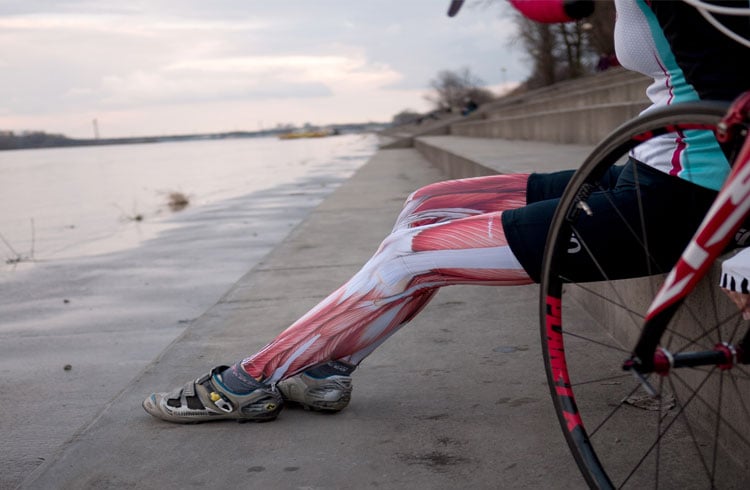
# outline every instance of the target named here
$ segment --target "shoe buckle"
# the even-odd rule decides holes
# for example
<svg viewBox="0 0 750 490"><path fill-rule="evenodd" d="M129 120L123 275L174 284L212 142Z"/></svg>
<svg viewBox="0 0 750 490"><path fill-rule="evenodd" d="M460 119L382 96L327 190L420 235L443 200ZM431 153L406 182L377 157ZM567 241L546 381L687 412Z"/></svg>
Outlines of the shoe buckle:
<svg viewBox="0 0 750 490"><path fill-rule="evenodd" d="M214 391L215 392L211 392L209 396L214 405L221 410L226 413L230 413L234 411L234 408L229 400L223 395L219 393Z"/></svg>

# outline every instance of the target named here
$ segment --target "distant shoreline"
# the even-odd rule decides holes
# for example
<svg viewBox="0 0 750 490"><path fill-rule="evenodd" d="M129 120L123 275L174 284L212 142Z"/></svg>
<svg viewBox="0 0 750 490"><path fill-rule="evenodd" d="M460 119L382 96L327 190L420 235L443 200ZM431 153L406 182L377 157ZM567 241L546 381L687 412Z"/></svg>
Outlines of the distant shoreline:
<svg viewBox="0 0 750 490"><path fill-rule="evenodd" d="M53 134L42 132L30 132L16 133L9 131L0 131L0 151L67 147L135 144L205 140L214 140L244 138L272 137L298 130L304 130L309 128L293 128L286 127L259 131L237 131L217 133L151 136L115 138L81 139L72 138L59 134ZM359 123L357 124L344 124L325 126L336 131L340 134L347 134L382 130L390 125L383 123Z"/></svg>

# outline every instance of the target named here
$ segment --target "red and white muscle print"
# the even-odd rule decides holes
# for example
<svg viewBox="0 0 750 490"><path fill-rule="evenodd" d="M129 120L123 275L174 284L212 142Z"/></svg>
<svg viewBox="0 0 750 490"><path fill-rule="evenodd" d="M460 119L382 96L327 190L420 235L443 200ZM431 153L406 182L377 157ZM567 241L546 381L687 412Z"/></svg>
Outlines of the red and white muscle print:
<svg viewBox="0 0 750 490"><path fill-rule="evenodd" d="M501 223L501 211L525 205L526 174L481 177L436 183L418 190L409 197L390 235L384 240L375 254L352 278L284 331L258 353L242 361L243 368L252 376L272 383L329 360L341 360L356 365L392 334L416 315L442 286L462 284L511 285L528 284L532 282L510 250Z"/></svg>

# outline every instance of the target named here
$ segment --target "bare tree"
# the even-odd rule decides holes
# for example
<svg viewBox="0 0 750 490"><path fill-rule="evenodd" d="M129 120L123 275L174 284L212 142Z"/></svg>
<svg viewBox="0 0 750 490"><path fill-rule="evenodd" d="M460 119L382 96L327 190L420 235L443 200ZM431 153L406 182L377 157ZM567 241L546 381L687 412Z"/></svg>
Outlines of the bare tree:
<svg viewBox="0 0 750 490"><path fill-rule="evenodd" d="M483 88L484 82L470 72L469 68L465 67L458 71L444 70L439 72L434 80L430 80L430 85L434 92L424 97L429 101L440 111L460 111L470 98L477 106L494 99L494 95L488 90Z"/></svg>
<svg viewBox="0 0 750 490"><path fill-rule="evenodd" d="M587 31L588 44L596 53L609 55L614 53L614 28L616 16L615 4L611 1L605 2L596 2L595 13L586 20L590 27Z"/></svg>
<svg viewBox="0 0 750 490"><path fill-rule="evenodd" d="M518 27L518 39L532 65L532 72L526 84L532 87L549 85L557 82L558 60L555 54L556 38L552 25L539 23L529 20L519 13L514 13L515 21Z"/></svg>
<svg viewBox="0 0 750 490"><path fill-rule="evenodd" d="M518 34L514 42L520 43L532 66L531 74L526 83L529 88L549 85L561 80L579 77L594 70L599 57L612 55L614 51L614 26L615 12L613 2L597 2L594 14L585 19L573 22L554 24L542 24L528 19L519 12L515 11L511 14L518 28Z"/></svg>
<svg viewBox="0 0 750 490"><path fill-rule="evenodd" d="M583 64L583 52L586 48L586 42L584 34L585 30L583 22L573 22L575 23L557 24L556 26L559 31L558 37L564 41L564 61L567 78L576 78L582 76L585 72Z"/></svg>

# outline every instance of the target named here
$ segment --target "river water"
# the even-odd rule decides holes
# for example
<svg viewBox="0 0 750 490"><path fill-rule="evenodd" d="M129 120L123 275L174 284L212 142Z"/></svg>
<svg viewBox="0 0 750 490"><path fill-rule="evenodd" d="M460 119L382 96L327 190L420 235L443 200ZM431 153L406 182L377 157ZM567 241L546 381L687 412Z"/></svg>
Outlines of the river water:
<svg viewBox="0 0 750 490"><path fill-rule="evenodd" d="M0 239L0 257L12 262L20 257L44 260L115 251L136 246L168 226L167 221L173 213L168 206L171 193L180 193L189 199L189 210L282 185L309 187L310 182L331 185L349 176L374 150L374 138L360 135L347 135L326 138L283 141L273 138L213 140L150 144L63 148L0 152ZM292 192L290 198L300 198Z"/></svg>

